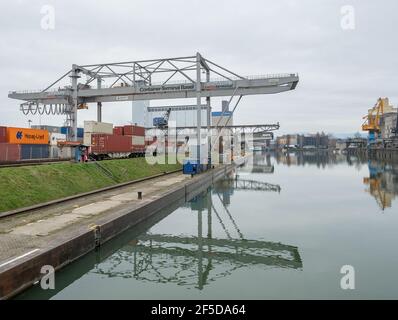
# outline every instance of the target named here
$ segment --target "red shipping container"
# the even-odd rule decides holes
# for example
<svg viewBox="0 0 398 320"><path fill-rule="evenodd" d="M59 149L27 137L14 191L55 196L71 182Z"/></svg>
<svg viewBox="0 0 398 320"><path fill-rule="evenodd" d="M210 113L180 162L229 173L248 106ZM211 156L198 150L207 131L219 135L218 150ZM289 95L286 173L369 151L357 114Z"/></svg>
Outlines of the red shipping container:
<svg viewBox="0 0 398 320"><path fill-rule="evenodd" d="M123 135L124 133L124 127L120 126L117 126L113 128L113 134L116 135Z"/></svg>
<svg viewBox="0 0 398 320"><path fill-rule="evenodd" d="M145 136L145 128L143 127L131 125L126 125L128 126L124 126L124 135L129 136L133 136L131 135L138 136Z"/></svg>
<svg viewBox="0 0 398 320"><path fill-rule="evenodd" d="M144 147L146 146L140 145L132 145L132 152L137 153L144 153L146 148Z"/></svg>
<svg viewBox="0 0 398 320"><path fill-rule="evenodd" d="M92 144L91 148L92 152L97 153L105 154L110 153L128 153L132 151L132 146L131 137L125 136L116 135L98 134L92 134L91 139Z"/></svg>
<svg viewBox="0 0 398 320"><path fill-rule="evenodd" d="M19 161L21 157L21 148L19 144L0 143L0 162L10 162Z"/></svg>
<svg viewBox="0 0 398 320"><path fill-rule="evenodd" d="M7 142L7 127L0 126L0 143L4 143Z"/></svg>

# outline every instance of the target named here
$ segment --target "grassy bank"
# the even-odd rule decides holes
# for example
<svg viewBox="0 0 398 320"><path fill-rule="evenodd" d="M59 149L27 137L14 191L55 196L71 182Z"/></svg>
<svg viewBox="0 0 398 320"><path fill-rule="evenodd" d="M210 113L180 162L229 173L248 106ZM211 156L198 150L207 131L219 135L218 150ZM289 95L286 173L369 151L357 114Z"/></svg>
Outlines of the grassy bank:
<svg viewBox="0 0 398 320"><path fill-rule="evenodd" d="M122 182L125 182L181 168L180 164L172 165L149 165L144 158L133 158L135 159L112 160L104 161L96 163L76 164L72 163L57 163L45 165L8 168L0 168L0 212L33 205L109 186Z"/></svg>

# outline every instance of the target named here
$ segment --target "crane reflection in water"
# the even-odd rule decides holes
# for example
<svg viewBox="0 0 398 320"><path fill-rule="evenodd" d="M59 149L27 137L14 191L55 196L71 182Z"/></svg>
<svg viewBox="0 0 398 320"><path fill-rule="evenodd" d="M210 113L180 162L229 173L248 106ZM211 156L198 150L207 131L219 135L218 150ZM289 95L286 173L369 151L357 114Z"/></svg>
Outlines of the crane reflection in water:
<svg viewBox="0 0 398 320"><path fill-rule="evenodd" d="M392 203L398 194L398 165L393 163L389 163L381 161L369 160L368 163L369 172L369 176L363 178L364 185L367 185L366 191L375 198L378 205L383 211L388 208L392 208Z"/></svg>
<svg viewBox="0 0 398 320"><path fill-rule="evenodd" d="M365 191L374 198L378 206L383 212L387 209L393 207L393 202L396 198L398 194L398 164L391 160L374 159L361 154L338 154L325 151L313 151L303 152L296 152L276 153L275 158L277 163L282 165L293 166L315 165L319 168L323 168L340 164L347 164L360 170L363 166L367 166L369 172L368 176L363 177L363 184L366 186Z"/></svg>
<svg viewBox="0 0 398 320"><path fill-rule="evenodd" d="M246 239L228 208L230 197L235 190L240 190L262 192L281 192L280 186L258 181L240 179L236 176L219 181L207 191L185 203L197 216L197 236L182 236L163 234L154 234L147 232L130 241L119 250L107 258L106 263L98 264L92 272L108 277L133 278L142 281L162 283L173 283L190 288L201 289L220 278L226 277L238 269L255 265L270 268L287 268L298 269L302 268L302 262L297 247L275 242ZM213 237L212 231L214 222L220 224L225 234L223 238ZM216 208L221 204L222 210ZM235 238L231 234L236 234ZM207 228L203 227L207 224Z"/></svg>

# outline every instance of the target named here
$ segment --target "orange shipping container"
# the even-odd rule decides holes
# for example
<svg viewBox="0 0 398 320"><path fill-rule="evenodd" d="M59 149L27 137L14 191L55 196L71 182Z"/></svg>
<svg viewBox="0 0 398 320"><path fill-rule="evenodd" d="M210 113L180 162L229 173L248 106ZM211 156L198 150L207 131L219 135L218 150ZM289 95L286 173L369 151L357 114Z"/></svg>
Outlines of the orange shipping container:
<svg viewBox="0 0 398 320"><path fill-rule="evenodd" d="M24 128L13 128L7 127L7 142L14 144L49 144L49 134L47 130L30 129Z"/></svg>

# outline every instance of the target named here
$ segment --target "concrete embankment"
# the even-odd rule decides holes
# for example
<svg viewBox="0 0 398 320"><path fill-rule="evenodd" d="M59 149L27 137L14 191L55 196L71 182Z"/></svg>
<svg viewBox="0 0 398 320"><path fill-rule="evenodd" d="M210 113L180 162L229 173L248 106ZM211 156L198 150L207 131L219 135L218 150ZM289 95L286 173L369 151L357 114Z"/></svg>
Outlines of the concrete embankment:
<svg viewBox="0 0 398 320"><path fill-rule="evenodd" d="M352 155L356 155L364 158L376 160L381 160L393 162L398 162L398 149L375 149L357 148L353 148L349 150L348 149L348 153Z"/></svg>
<svg viewBox="0 0 398 320"><path fill-rule="evenodd" d="M135 184L73 200L60 204L2 219L0 227L0 297L4 299L10 298L30 286L41 278L41 268L45 265L53 266L57 270L86 254L129 228L138 224L153 216L160 210L177 201L188 200L202 192L214 182L232 171L237 165L233 164L219 167L194 177L187 176L180 173L171 174ZM142 199L138 199L137 192L142 192Z"/></svg>

